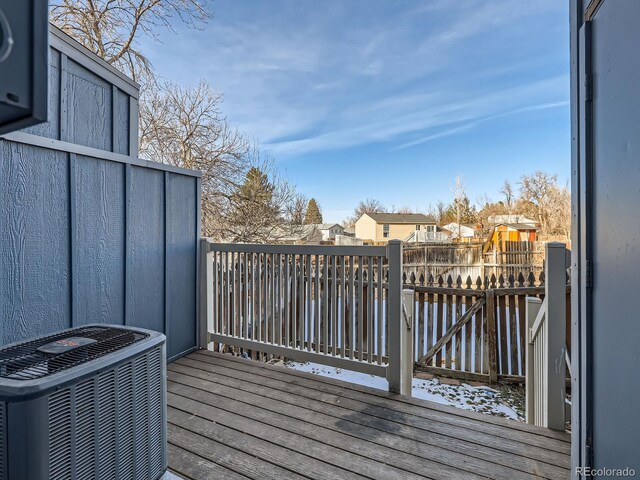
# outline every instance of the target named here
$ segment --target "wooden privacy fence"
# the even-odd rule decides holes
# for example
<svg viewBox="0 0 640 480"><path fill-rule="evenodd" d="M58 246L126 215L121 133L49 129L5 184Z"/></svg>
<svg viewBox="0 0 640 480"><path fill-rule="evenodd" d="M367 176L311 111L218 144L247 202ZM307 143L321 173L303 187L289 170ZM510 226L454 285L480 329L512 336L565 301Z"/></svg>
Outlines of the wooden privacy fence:
<svg viewBox="0 0 640 480"><path fill-rule="evenodd" d="M542 242L533 242L507 241L501 243L499 247L493 246L491 251L484 252L487 243L458 243L415 245L411 244L406 244L403 249L404 273L418 277L431 275L435 278L442 276L446 279L450 274L452 278L472 276L473 280L478 277L484 278L493 275L507 277L512 274L517 279L520 272L527 277L530 271L537 276L542 272L544 254Z"/></svg>
<svg viewBox="0 0 640 480"><path fill-rule="evenodd" d="M469 276L464 283L459 276L454 282L451 276L437 278L412 275L404 278L405 287L415 290L415 360L417 369L462 379L494 382L498 380L515 381L524 381L526 342L526 297L545 298L545 275L542 271L537 279L531 271L526 277L522 274L506 278L502 276L478 277L474 282ZM565 311L567 329L569 325L569 311ZM567 285L565 295L569 295L569 289Z"/></svg>
<svg viewBox="0 0 640 480"><path fill-rule="evenodd" d="M413 325L412 292L408 292L409 306L402 307L402 243L390 242L388 246L314 246L280 245L214 244L204 239L201 248L203 255L202 329L206 329L206 348L212 341L214 349L223 345L305 361L309 361L385 377L389 380L389 390L410 394L412 372L411 329Z"/></svg>

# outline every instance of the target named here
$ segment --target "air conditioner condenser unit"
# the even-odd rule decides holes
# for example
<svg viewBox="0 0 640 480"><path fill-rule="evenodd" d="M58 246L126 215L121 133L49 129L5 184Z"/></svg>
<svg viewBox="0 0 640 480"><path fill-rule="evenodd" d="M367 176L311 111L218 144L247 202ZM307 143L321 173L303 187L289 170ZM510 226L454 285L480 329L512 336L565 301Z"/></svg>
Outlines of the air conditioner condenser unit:
<svg viewBox="0 0 640 480"><path fill-rule="evenodd" d="M159 333L142 329L108 325L87 325L44 337L3 347L0 351L0 480L27 479L159 479L167 468L166 442L166 389L165 336Z"/></svg>

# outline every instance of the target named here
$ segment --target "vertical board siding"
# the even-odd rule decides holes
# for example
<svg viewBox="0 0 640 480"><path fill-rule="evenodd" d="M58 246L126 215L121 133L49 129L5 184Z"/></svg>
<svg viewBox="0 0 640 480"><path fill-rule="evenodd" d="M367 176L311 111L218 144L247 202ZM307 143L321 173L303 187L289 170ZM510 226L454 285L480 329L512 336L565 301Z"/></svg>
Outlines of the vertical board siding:
<svg viewBox="0 0 640 480"><path fill-rule="evenodd" d="M164 331L164 233L165 229L164 218L164 176L163 172L146 169L133 166L130 171L127 195L128 211L127 228L128 232L127 265L127 325L134 325L158 331Z"/></svg>
<svg viewBox="0 0 640 480"><path fill-rule="evenodd" d="M35 147L16 144L0 140L0 313L2 317L0 324L0 341L5 344L38 334L44 334L69 327L70 311L69 290L70 286L68 225L69 221L68 154Z"/></svg>
<svg viewBox="0 0 640 480"><path fill-rule="evenodd" d="M87 57L77 43L62 41L59 32L51 36L48 122L24 130L27 140L0 140L0 345L18 341L86 323L113 323L148 328L168 334L169 358L196 347L196 273L199 227L198 172L165 170L159 165L136 166L138 118L138 103L134 85L109 70L109 66L91 56ZM38 136L129 156L132 164L88 153L84 157L65 145L49 149L27 144L39 144Z"/></svg>
<svg viewBox="0 0 640 480"><path fill-rule="evenodd" d="M69 58L67 65L67 80L66 97L68 112L66 118L67 141L73 143L108 151L112 151L112 86L104 80Z"/></svg>
<svg viewBox="0 0 640 480"><path fill-rule="evenodd" d="M189 350L195 346L196 338L196 246L200 236L197 227L196 180L193 178L165 173L166 217L166 281L168 298L166 304L167 353L167 357L171 358Z"/></svg>
<svg viewBox="0 0 640 480"><path fill-rule="evenodd" d="M129 96L124 92L118 89L115 89L116 94L113 104L114 104L113 121L113 137L114 145L113 152L128 155L129 153L129 120L130 116L129 107Z"/></svg>
<svg viewBox="0 0 640 480"><path fill-rule="evenodd" d="M124 324L124 247L125 234L124 195L124 165L103 160L99 160L78 156L75 171L75 193L76 231L73 274L75 279L74 306L74 326L89 323L101 323Z"/></svg>

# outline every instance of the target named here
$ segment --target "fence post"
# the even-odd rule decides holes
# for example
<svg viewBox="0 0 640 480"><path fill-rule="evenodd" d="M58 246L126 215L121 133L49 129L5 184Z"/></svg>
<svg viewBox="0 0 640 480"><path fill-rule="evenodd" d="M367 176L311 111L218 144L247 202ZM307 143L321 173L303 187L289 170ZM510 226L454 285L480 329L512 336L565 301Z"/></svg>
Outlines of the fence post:
<svg viewBox="0 0 640 480"><path fill-rule="evenodd" d="M498 366L497 355L498 351L497 344L497 326L495 314L495 293L494 289L488 289L485 291L486 299L487 323L487 344L488 366L489 379L490 383L497 383L498 373Z"/></svg>
<svg viewBox="0 0 640 480"><path fill-rule="evenodd" d="M204 350L208 348L208 332L213 329L213 254L210 250L209 240L202 237L200 247L200 277L199 281L200 295L200 316L197 331L198 347Z"/></svg>
<svg viewBox="0 0 640 480"><path fill-rule="evenodd" d="M547 371L542 373L547 376L547 389L548 419L547 428L559 430L564 430L565 424L565 404L566 386L565 382L566 370L565 356L566 342L566 248L564 243L556 242L548 242L545 247L545 296L547 303L546 322L548 347L547 351L548 357L546 366Z"/></svg>
<svg viewBox="0 0 640 480"><path fill-rule="evenodd" d="M403 310L403 292L402 277L403 265L402 242L393 239L387 246L388 272L388 341L388 359L387 376L390 392L407 395L411 395L411 384L413 372L412 344L411 331L404 317ZM413 308L407 308L407 313L413 312Z"/></svg>
<svg viewBox="0 0 640 480"><path fill-rule="evenodd" d="M526 401L525 409L526 413L526 422L530 424L535 424L535 388L537 387L534 383L535 374L534 353L534 343L530 341L530 331L542 306L542 300L536 297L527 297L525 313L526 321L526 338L525 343L526 347L525 362L525 383L526 393L525 397Z"/></svg>

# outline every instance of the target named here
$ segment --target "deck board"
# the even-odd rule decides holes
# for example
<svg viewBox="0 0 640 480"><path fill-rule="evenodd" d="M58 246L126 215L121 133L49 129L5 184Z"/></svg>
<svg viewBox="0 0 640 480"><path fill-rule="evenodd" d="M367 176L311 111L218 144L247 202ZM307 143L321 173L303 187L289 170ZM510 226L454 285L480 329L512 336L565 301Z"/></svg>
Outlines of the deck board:
<svg viewBox="0 0 640 480"><path fill-rule="evenodd" d="M517 422L469 412L292 370L211 352L199 351L170 364L167 375L170 456L169 467L187 478L217 478L221 472L233 472L232 478L266 478L371 479L416 478L449 479L466 478L568 478L570 462L569 435L534 427ZM186 469L187 458L198 459L197 468ZM205 474L207 466L211 466L211 475Z"/></svg>

